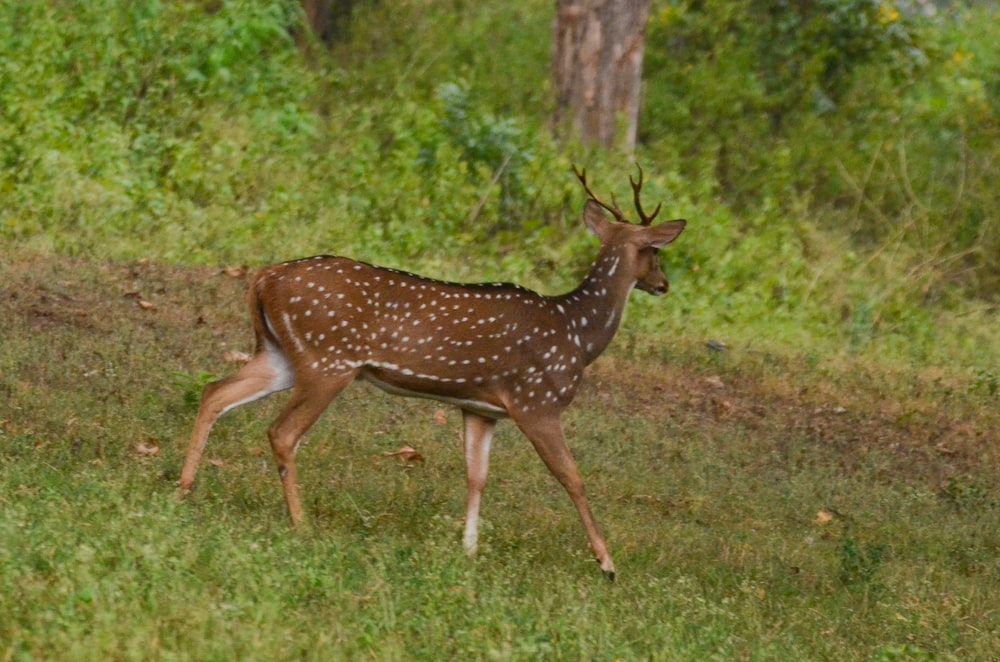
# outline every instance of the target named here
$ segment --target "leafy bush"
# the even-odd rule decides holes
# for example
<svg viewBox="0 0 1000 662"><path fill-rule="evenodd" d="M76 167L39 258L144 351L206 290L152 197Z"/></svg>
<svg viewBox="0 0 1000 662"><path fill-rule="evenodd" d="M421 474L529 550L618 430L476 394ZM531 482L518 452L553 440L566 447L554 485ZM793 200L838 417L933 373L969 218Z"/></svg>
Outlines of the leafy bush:
<svg viewBox="0 0 1000 662"><path fill-rule="evenodd" d="M916 290L925 297L944 297L951 281L978 295L993 298L1000 288L1000 230L990 220L996 182L998 106L989 88L996 62L996 8L978 7L928 15L920 4L873 0L791 3L776 1L755 3L701 2L663 2L651 15L647 59L648 95L643 123L648 148L673 154L686 177L710 178L720 195L750 209L776 205L786 212L804 204L810 215L836 231L848 230L855 244L866 249L898 246L908 270L924 279Z"/></svg>
<svg viewBox="0 0 1000 662"><path fill-rule="evenodd" d="M647 141L664 143L703 168L708 167L723 191L751 199L788 194L788 186L801 187L806 181L788 181L793 168L811 155L789 143L802 123L821 116L834 132L865 125L887 109L882 106L890 97L859 103L854 93L864 85L864 77L876 77L896 90L914 80L926 58L916 41L913 28L892 6L871 0L790 3L778 0L754 3L706 2L665 3L651 18L648 42L649 97L644 122ZM823 127L811 122L810 129L823 131Z"/></svg>

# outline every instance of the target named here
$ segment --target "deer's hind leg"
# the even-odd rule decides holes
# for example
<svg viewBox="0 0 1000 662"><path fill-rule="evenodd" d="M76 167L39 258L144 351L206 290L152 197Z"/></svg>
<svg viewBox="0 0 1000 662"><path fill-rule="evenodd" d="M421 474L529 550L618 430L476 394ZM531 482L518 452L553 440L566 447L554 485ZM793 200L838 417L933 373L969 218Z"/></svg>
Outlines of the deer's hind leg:
<svg viewBox="0 0 1000 662"><path fill-rule="evenodd" d="M203 390L201 402L190 440L185 461L178 484L181 491L189 491L193 485L198 464L204 451L209 433L216 420L224 413L234 408L262 398L272 393L290 388L294 382L294 373L287 358L277 347L265 342L261 351L257 352L235 375L209 384Z"/></svg>
<svg viewBox="0 0 1000 662"><path fill-rule="evenodd" d="M334 376L325 376L321 379L297 382L291 398L285 408L268 431L269 438L283 489L289 515L293 525L301 524L304 516L299 493L295 457L301 437L313 425L329 404L357 376L357 370Z"/></svg>

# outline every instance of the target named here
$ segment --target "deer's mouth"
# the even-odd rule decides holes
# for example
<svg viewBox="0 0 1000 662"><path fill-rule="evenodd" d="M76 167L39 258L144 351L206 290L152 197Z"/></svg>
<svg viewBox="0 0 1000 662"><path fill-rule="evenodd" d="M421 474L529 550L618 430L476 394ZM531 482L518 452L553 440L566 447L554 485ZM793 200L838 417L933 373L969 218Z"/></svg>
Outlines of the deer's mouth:
<svg viewBox="0 0 1000 662"><path fill-rule="evenodd" d="M659 296L665 294L669 288L669 284L665 282L660 285L651 285L640 282L636 284L636 288L640 290L655 296Z"/></svg>

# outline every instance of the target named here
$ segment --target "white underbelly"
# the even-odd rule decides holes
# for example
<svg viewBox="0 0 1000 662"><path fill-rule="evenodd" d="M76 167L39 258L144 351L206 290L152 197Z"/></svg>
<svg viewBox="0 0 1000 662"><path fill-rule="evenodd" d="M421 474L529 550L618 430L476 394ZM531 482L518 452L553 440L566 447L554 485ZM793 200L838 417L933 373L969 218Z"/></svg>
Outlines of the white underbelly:
<svg viewBox="0 0 1000 662"><path fill-rule="evenodd" d="M509 416L506 409L488 403L473 399L455 398L406 389L385 382L374 377L365 370L360 377L384 391L391 394L407 397L415 397L435 400L458 407L489 418L501 418Z"/></svg>

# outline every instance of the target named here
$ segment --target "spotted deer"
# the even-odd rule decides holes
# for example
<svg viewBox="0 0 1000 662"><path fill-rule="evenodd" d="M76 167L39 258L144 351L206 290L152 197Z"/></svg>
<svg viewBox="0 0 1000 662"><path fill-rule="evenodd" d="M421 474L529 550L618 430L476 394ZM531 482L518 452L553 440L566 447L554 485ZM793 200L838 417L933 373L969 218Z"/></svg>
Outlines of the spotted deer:
<svg viewBox="0 0 1000 662"><path fill-rule="evenodd" d="M255 354L235 375L205 386L179 483L182 492L190 491L211 427L222 413L279 391L293 389L288 404L267 431L293 525L304 520L294 459L301 437L346 386L359 377L392 394L434 399L458 407L463 413L467 492L464 548L471 556L477 548L480 502L485 483L494 428L499 419L512 418L572 499L603 572L614 580L615 566L586 498L582 479L564 438L560 416L578 390L585 367L603 352L617 331L628 296L634 287L657 296L666 292L669 286L658 262L657 250L675 239L686 225L683 219L651 225L661 206L648 215L639 202L644 173L630 180L640 224L629 223L613 195L611 205L600 200L587 184L586 173L573 170L589 197L583 209L585 225L601 240L598 256L581 284L569 293L549 297L509 283L456 284L334 256L318 256L265 267L253 278L247 295L256 339Z"/></svg>

